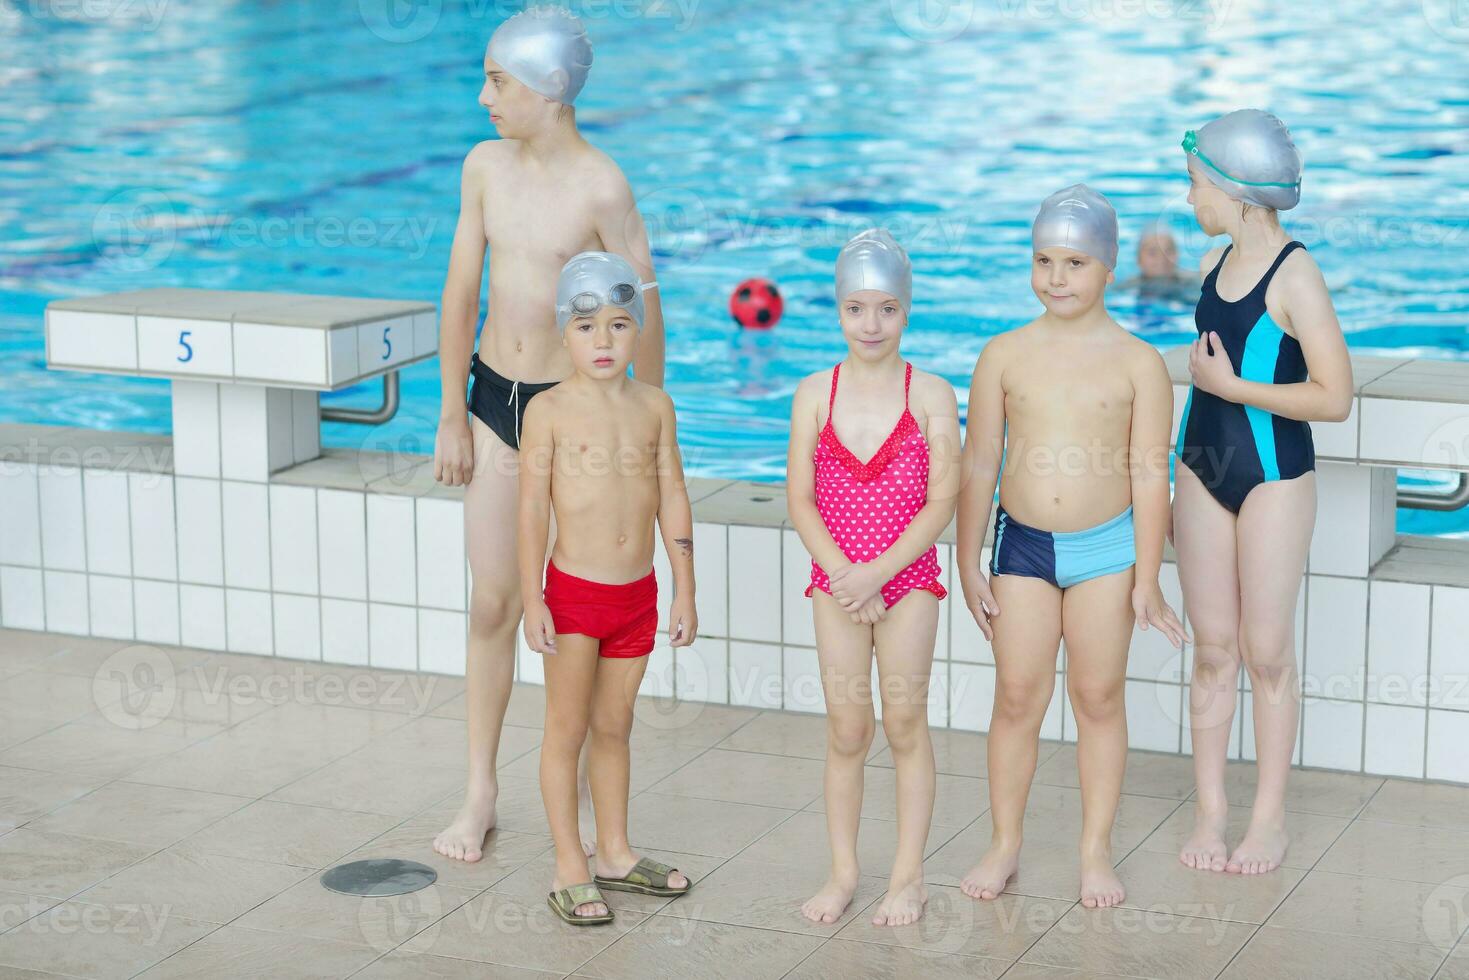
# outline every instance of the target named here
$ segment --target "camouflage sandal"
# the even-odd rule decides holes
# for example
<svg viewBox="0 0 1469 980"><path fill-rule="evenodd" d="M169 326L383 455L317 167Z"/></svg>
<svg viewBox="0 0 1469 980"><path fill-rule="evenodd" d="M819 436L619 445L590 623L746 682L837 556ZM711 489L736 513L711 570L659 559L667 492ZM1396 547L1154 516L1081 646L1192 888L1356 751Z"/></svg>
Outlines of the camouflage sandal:
<svg viewBox="0 0 1469 980"><path fill-rule="evenodd" d="M575 911L578 906L595 903L606 904L605 900L595 885L589 882L571 886L548 894L548 905L562 920L570 924L580 926L612 923L614 916L609 907L606 913L599 915L577 915Z"/></svg>
<svg viewBox="0 0 1469 980"><path fill-rule="evenodd" d="M625 876L618 878L595 875L594 880L598 886L606 890L623 891L659 897L674 897L682 895L692 887L692 881L680 888L673 888L668 885L669 876L678 870L647 858L641 858Z"/></svg>

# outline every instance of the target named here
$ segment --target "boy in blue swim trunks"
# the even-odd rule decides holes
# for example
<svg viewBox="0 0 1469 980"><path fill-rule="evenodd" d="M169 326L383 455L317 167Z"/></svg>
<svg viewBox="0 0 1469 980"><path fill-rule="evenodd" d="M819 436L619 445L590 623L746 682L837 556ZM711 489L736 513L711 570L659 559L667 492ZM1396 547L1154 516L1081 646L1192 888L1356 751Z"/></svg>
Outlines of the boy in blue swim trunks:
<svg viewBox="0 0 1469 980"><path fill-rule="evenodd" d="M1040 728L1052 695L1059 643L1066 642L1068 692L1077 722L1082 812L1080 895L1086 908L1114 906L1125 896L1112 862L1110 837L1128 750L1123 688L1132 628L1161 628L1178 648L1188 639L1157 582L1169 512L1168 460L1173 391L1159 352L1115 323L1103 305L1117 257L1117 215L1103 196L1081 184L1059 191L1043 203L1032 230L1031 285L1046 311L1033 322L994 338L984 347L972 377L964 455L965 479L959 502L957 558L965 600L995 652L996 690L987 748L992 827L990 847L960 885L971 898L995 899L1018 869L1025 806L1037 759ZM982 569L980 557L997 481L1000 489L992 561Z"/></svg>

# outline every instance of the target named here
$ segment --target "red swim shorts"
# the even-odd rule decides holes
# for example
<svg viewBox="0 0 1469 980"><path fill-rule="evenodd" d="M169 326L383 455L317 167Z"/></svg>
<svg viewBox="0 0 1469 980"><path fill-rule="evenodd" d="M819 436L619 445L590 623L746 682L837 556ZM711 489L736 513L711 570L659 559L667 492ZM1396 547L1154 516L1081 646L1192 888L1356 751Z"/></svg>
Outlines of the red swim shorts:
<svg viewBox="0 0 1469 980"><path fill-rule="evenodd" d="M647 655L654 649L658 618L656 578L651 570L646 577L624 584L605 584L566 574L548 561L544 597L558 634L581 634L600 640L599 656L610 658L633 658Z"/></svg>

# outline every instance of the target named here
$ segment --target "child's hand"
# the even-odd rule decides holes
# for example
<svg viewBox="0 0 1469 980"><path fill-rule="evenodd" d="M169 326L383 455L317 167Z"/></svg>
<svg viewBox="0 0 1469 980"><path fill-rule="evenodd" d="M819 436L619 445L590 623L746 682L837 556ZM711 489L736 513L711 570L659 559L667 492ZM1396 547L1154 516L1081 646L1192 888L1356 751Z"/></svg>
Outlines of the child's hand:
<svg viewBox="0 0 1469 980"><path fill-rule="evenodd" d="M854 562L839 569L829 576L831 594L847 612L854 613L878 593L885 581L880 571L873 564L864 562Z"/></svg>
<svg viewBox="0 0 1469 980"><path fill-rule="evenodd" d="M979 571L977 581L973 584L973 588L965 590L966 603L986 639L992 641L994 634L992 620L1000 614L1000 610L991 590L989 578Z"/></svg>
<svg viewBox="0 0 1469 980"><path fill-rule="evenodd" d="M674 647L689 646L695 639L697 632L697 614L693 597L676 596L671 604L669 625L670 645Z"/></svg>
<svg viewBox="0 0 1469 980"><path fill-rule="evenodd" d="M1189 367L1193 382L1197 388L1230 401L1229 389L1237 377L1231 361L1217 332L1212 332L1195 340L1191 347Z"/></svg>
<svg viewBox="0 0 1469 980"><path fill-rule="evenodd" d="M537 598L526 601L524 608L524 634L530 648L534 651L543 654L556 654L556 629L549 609L543 600Z"/></svg>
<svg viewBox="0 0 1469 980"><path fill-rule="evenodd" d="M473 472L473 441L467 424L460 420L441 420L436 435L434 457L434 476L436 481L451 486L463 486L470 482Z"/></svg>
<svg viewBox="0 0 1469 980"><path fill-rule="evenodd" d="M887 611L887 606L881 595L879 594L874 596L865 603L855 612L850 615L854 622L866 625L873 625L885 618Z"/></svg>
<svg viewBox="0 0 1469 980"><path fill-rule="evenodd" d="M1192 642L1173 609L1166 603L1158 583L1154 582L1135 585L1132 595L1132 601L1138 628L1147 631L1150 625L1164 632L1172 645L1181 650L1183 644Z"/></svg>

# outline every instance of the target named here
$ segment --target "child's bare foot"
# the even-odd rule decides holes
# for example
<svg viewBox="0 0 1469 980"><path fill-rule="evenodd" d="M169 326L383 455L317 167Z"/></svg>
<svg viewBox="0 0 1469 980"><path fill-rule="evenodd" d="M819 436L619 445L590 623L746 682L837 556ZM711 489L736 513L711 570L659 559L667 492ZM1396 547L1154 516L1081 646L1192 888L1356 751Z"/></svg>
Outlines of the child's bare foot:
<svg viewBox="0 0 1469 980"><path fill-rule="evenodd" d="M842 876L834 874L812 898L803 903L801 914L810 921L823 924L831 924L837 922L845 912L855 892L858 875Z"/></svg>
<svg viewBox="0 0 1469 980"><path fill-rule="evenodd" d="M900 926L912 924L922 917L928 897L928 893L920 870L917 874L891 878L889 888L872 919L872 924L878 926Z"/></svg>
<svg viewBox="0 0 1469 980"><path fill-rule="evenodd" d="M1224 871L1226 867L1227 848L1223 836L1227 820L1227 809L1220 812L1209 812L1199 805L1196 810L1194 830L1179 853L1179 860L1187 867L1199 870Z"/></svg>
<svg viewBox="0 0 1469 980"><path fill-rule="evenodd" d="M487 789L467 791L464 802L451 824L437 835L433 842L433 850L442 856L471 863L481 860L485 838L496 822L497 785L491 784Z"/></svg>
<svg viewBox="0 0 1469 980"><path fill-rule="evenodd" d="M1125 896L1125 890L1113 867L1109 851L1083 849L1081 857L1081 884L1080 895L1082 905L1089 909L1113 907L1121 903Z"/></svg>
<svg viewBox="0 0 1469 980"><path fill-rule="evenodd" d="M1247 874L1262 874L1275 870L1283 859L1288 847L1288 837L1284 823L1284 816L1257 818L1253 817L1244 838L1231 855L1224 870L1230 873Z"/></svg>
<svg viewBox="0 0 1469 980"><path fill-rule="evenodd" d="M1018 871L1019 844L1013 845L993 843L978 863L962 880L959 888L971 898L990 900L997 898L1003 891L1008 882Z"/></svg>

